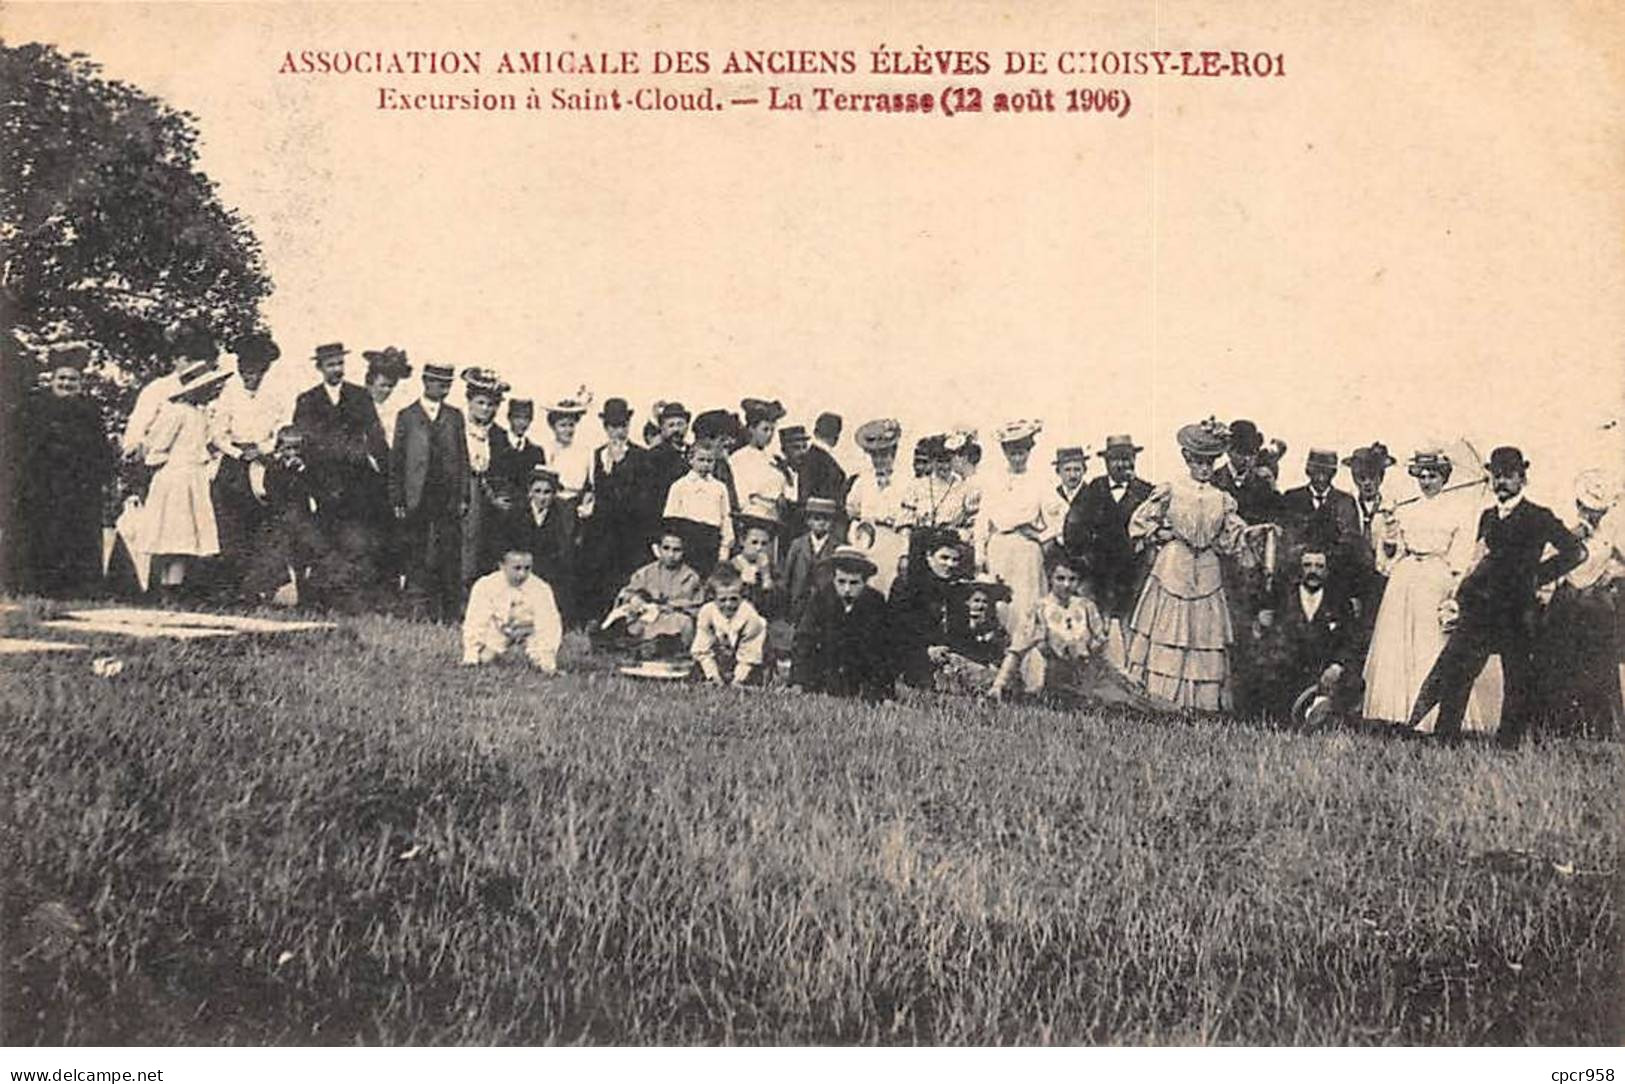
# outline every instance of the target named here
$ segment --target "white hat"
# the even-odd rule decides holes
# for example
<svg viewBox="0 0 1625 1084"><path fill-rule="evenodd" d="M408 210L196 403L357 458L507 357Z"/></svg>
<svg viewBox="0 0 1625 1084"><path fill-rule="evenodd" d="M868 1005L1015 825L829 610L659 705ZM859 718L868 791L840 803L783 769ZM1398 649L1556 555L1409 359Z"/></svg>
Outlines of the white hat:
<svg viewBox="0 0 1625 1084"><path fill-rule="evenodd" d="M1582 507L1592 511L1607 511L1616 503L1619 494L1617 489L1602 470L1594 468L1581 472L1575 479L1575 501Z"/></svg>
<svg viewBox="0 0 1625 1084"><path fill-rule="evenodd" d="M997 442L1001 444L1016 443L1032 439L1043 429L1042 420L1020 419L1005 423L996 429L994 435Z"/></svg>

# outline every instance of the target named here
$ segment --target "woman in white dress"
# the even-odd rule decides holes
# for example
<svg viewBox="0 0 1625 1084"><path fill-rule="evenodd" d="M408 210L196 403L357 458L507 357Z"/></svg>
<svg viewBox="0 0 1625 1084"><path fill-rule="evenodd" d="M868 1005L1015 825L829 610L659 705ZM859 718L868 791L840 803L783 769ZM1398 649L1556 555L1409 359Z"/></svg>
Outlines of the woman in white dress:
<svg viewBox="0 0 1625 1084"><path fill-rule="evenodd" d="M1035 438L1042 428L1040 421L1009 422L995 433L1008 464L1007 472L986 477L982 484L976 535L978 565L1008 587L1012 595L1003 615L1006 628L1013 633L1016 617L1027 615L1047 591L1041 540L1048 526L1044 511L1050 491L1047 482L1027 469Z"/></svg>
<svg viewBox="0 0 1625 1084"><path fill-rule="evenodd" d="M1228 710L1233 704L1230 650L1234 639L1219 557L1241 551L1247 526L1238 514L1236 498L1211 484L1215 459L1228 448L1229 429L1212 418L1180 429L1177 436L1189 475L1157 487L1130 517L1128 536L1159 546L1128 626L1125 675L1132 685L1157 702L1183 709Z"/></svg>
<svg viewBox="0 0 1625 1084"><path fill-rule="evenodd" d="M1476 523L1471 510L1456 494L1443 494L1453 470L1452 459L1443 448L1419 449L1408 462L1407 471L1417 481L1420 497L1393 506L1373 523L1377 569L1388 578L1374 625L1364 672L1366 689L1362 712L1366 718L1403 725L1446 637L1440 622L1440 609L1473 559ZM1486 721L1496 716L1484 711L1483 696L1476 691L1463 724L1466 729L1484 729ZM1429 714L1419 729L1430 731L1437 713Z"/></svg>
<svg viewBox="0 0 1625 1084"><path fill-rule="evenodd" d="M865 550L878 569L870 582L882 595L888 595L908 546L905 515L902 504L905 486L898 481L895 470L897 449L901 434L900 423L888 418L867 422L856 430L855 441L871 459L871 469L857 474L846 496L846 509L850 522L848 542Z"/></svg>
<svg viewBox="0 0 1625 1084"><path fill-rule="evenodd" d="M179 373L180 386L159 409L145 436L145 463L156 468L149 485L142 512L143 549L155 556L162 587L172 592L184 582L190 561L219 554L218 530L211 497L211 479L214 455L210 445L210 420L204 406L219 395L231 373L208 362L198 362Z"/></svg>

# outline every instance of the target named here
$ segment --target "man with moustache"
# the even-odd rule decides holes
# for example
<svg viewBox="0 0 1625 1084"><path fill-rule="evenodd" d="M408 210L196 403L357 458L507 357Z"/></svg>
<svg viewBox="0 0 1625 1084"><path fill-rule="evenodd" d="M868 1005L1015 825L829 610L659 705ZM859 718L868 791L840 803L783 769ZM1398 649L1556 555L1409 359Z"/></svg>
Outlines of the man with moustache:
<svg viewBox="0 0 1625 1084"><path fill-rule="evenodd" d="M1107 619L1125 620L1137 600L1141 555L1128 534L1128 523L1134 512L1152 492L1153 486L1136 476L1136 457L1143 449L1127 434L1109 435L1099 456L1105 460L1107 474L1088 483L1074 502L1066 518L1063 534L1063 548L1086 568L1097 604Z"/></svg>
<svg viewBox="0 0 1625 1084"><path fill-rule="evenodd" d="M390 497L396 518L401 524L407 590L435 621L452 622L461 618L461 588L462 518L467 513L469 465L464 422L460 412L445 403L455 375L451 365L424 365L422 397L398 413L390 460Z"/></svg>
<svg viewBox="0 0 1625 1084"><path fill-rule="evenodd" d="M1500 655L1504 679L1504 698L1496 742L1510 748L1522 743L1535 702L1536 678L1532 655L1538 611L1536 589L1561 577L1586 560L1587 549L1550 510L1524 498L1529 463L1516 446L1495 447L1486 464L1497 505L1481 512L1477 531L1480 559L1460 580L1453 597L1441 607L1441 620L1451 632L1422 686L1407 723L1415 728L1437 704L1440 708L1434 734L1446 740L1458 739L1470 689L1491 653ZM1547 546L1556 551L1552 557L1541 559Z"/></svg>

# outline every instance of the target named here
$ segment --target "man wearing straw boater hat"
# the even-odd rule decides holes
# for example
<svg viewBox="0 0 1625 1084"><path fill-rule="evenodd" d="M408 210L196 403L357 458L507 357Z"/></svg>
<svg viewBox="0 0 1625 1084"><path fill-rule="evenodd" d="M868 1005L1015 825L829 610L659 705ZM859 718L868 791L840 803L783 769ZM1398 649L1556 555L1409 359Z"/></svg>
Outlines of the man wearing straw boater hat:
<svg viewBox="0 0 1625 1084"><path fill-rule="evenodd" d="M1501 656L1505 691L1496 742L1509 747L1520 744L1529 724L1536 681L1532 653L1537 614L1536 589L1559 578L1584 561L1587 549L1550 510L1524 498L1529 463L1516 446L1495 447L1486 465L1497 504L1480 514L1476 538L1482 554L1441 610L1441 620L1454 627L1419 692L1407 723L1415 728L1437 704L1440 712L1433 732L1448 741L1458 738L1472 685L1492 653ZM1542 559L1547 546L1556 551L1552 557Z"/></svg>
<svg viewBox="0 0 1625 1084"><path fill-rule="evenodd" d="M1136 457L1143 449L1127 434L1109 434L1099 455L1105 462L1106 474L1088 482L1070 510L1063 533L1063 546L1086 570L1097 603L1108 620L1125 620L1137 599L1137 581L1141 563L1140 555L1128 534L1128 524L1135 511L1153 491L1151 484L1136 476Z"/></svg>
<svg viewBox="0 0 1625 1084"><path fill-rule="evenodd" d="M452 623L460 618L461 586L461 519L467 509L468 456L463 415L445 402L456 372L449 364L427 364L422 371L423 395L398 413L390 463L390 500L401 528L407 590L419 607L435 620Z"/></svg>

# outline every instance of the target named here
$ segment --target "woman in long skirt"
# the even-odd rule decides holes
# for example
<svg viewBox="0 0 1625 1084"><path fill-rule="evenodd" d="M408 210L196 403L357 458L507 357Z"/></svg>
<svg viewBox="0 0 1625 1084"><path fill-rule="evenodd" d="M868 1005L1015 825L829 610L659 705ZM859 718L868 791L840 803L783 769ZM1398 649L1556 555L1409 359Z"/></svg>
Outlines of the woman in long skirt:
<svg viewBox="0 0 1625 1084"><path fill-rule="evenodd" d="M988 478L982 487L978 527L978 564L1010 588L1012 598L1004 612L1005 627L1014 634L1017 617L1026 615L1045 592L1044 556L1040 540L1046 529L1045 508L1051 491L1048 483L1026 469L1040 423L1020 420L1001 427L996 434L1008 464L1008 472Z"/></svg>
<svg viewBox="0 0 1625 1084"><path fill-rule="evenodd" d="M1440 622L1440 607L1472 560L1477 517L1456 494L1442 494L1452 472L1452 459L1440 448L1417 450L1408 463L1408 473L1417 480L1420 498L1395 507L1373 525L1377 570L1388 577L1374 625L1364 671L1366 690L1362 710L1365 718L1404 725L1422 684L1447 639ZM1463 726L1470 731L1490 729L1498 713L1486 710L1481 680L1476 686ZM1421 730L1431 730L1436 711L1425 718Z"/></svg>
<svg viewBox="0 0 1625 1084"><path fill-rule="evenodd" d="M1133 685L1153 700L1184 709L1223 710L1232 707L1230 654L1233 632L1222 581L1219 555L1238 552L1246 525L1237 513L1236 499L1211 484L1214 462L1227 446L1227 427L1212 419L1180 428L1178 438L1189 476L1157 487L1129 519L1128 536L1159 546L1129 625L1125 674Z"/></svg>
<svg viewBox="0 0 1625 1084"><path fill-rule="evenodd" d="M146 433L146 463L156 468L143 506L145 549L154 555L162 592L173 595L187 578L197 559L219 554L218 530L212 503L210 425L204 406L219 394L230 374L204 361L181 372L181 388L170 396Z"/></svg>
<svg viewBox="0 0 1625 1084"><path fill-rule="evenodd" d="M67 347L51 358L50 383L45 393L27 397L21 428L25 439L16 525L25 537L26 562L24 588L51 597L89 597L101 593L103 488L113 475L112 455L95 405L82 396L83 370L89 350Z"/></svg>

